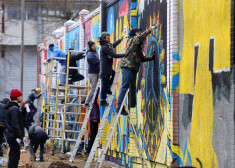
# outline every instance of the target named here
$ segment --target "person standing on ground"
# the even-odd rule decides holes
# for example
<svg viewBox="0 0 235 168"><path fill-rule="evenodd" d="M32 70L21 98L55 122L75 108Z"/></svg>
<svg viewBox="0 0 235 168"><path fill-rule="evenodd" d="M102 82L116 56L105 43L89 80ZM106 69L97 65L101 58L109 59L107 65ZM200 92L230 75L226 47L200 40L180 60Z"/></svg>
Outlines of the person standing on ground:
<svg viewBox="0 0 235 168"><path fill-rule="evenodd" d="M89 49L87 53L88 71L88 77L90 81L90 88L91 88L85 102L84 108L89 108L89 104L92 99L93 95L94 95L96 86L98 82L99 73L100 69L100 62L98 54L96 51L96 46L94 42L92 41L88 41L88 43Z"/></svg>
<svg viewBox="0 0 235 168"><path fill-rule="evenodd" d="M60 47L53 45L55 44L50 44L49 46L49 50L54 54L48 59L47 60L48 62L52 60L53 57L60 58L64 58L63 60L59 59L58 60L61 65L60 70L60 81L59 85L62 86L64 86L66 83L66 64L67 66L66 57L66 53L64 52L60 49L58 48Z"/></svg>
<svg viewBox="0 0 235 168"><path fill-rule="evenodd" d="M4 132L6 127L6 121L5 117L6 115L6 111L5 107L6 105L10 100L8 98L4 98L1 102L0 100L0 157L4 156L3 155L2 146L2 140L4 136Z"/></svg>
<svg viewBox="0 0 235 168"><path fill-rule="evenodd" d="M134 90L130 93L135 93L136 83L136 76L140 66L141 62L145 62L154 60L155 52L155 50L152 55L153 56L144 56L141 47L143 43L146 38L151 32L153 30L157 28L157 24L156 24L147 30L142 33L141 34L141 29L135 28L132 29L129 33L129 38L127 42L126 56L122 61L121 65L122 71L122 82L121 87L118 98L118 106L116 110L117 114L118 113L126 93L126 92L131 84L131 89ZM128 115L128 114L125 109L126 108L122 108L121 114L124 115Z"/></svg>
<svg viewBox="0 0 235 168"><path fill-rule="evenodd" d="M88 148L86 152L86 157L88 157L94 142L96 137L96 135L98 131L98 126L100 119L100 111L99 106L97 100L98 100L99 90L98 91L96 95L95 100L93 105L92 110L90 114L90 131L91 131L88 144Z"/></svg>
<svg viewBox="0 0 235 168"><path fill-rule="evenodd" d="M24 128L23 119L21 115L20 108L19 110L20 107L18 103L21 103L22 99L22 92L17 89L12 89L10 95L11 101L7 103L6 107L6 119L7 137L7 141L9 145L10 149L9 156L8 168L17 168L20 158L20 149L23 144L24 132Z"/></svg>
<svg viewBox="0 0 235 168"><path fill-rule="evenodd" d="M29 145L29 149L30 153L34 158L35 162L36 160L36 156L35 154L37 150L39 145L40 145L40 161L44 161L43 159L44 147L44 143L45 145L47 138L48 140L48 136L47 134L44 130L44 129L39 126L35 125L29 128L29 132L28 133L30 141Z"/></svg>
<svg viewBox="0 0 235 168"><path fill-rule="evenodd" d="M35 99L39 99L43 93L40 88L36 88L35 90L34 88L28 97L26 101L27 104L29 104L30 112L31 113L27 113L25 117L27 117L29 119L29 123L28 126L26 126L27 131L30 125L31 127L32 121L33 123L33 118L37 111L37 109L34 105L34 101Z"/></svg>
<svg viewBox="0 0 235 168"><path fill-rule="evenodd" d="M116 54L113 48L115 48L121 42L123 38L120 39L114 43L110 43L110 34L106 32L102 32L99 42L101 46L100 55L100 78L102 79L101 94L101 98L100 105L103 106L108 106L106 99L107 94L112 94L112 91L111 93L110 88L113 82L114 78L115 72L112 68L113 62L113 58L120 58L125 57L125 54ZM111 78L109 77L112 76Z"/></svg>

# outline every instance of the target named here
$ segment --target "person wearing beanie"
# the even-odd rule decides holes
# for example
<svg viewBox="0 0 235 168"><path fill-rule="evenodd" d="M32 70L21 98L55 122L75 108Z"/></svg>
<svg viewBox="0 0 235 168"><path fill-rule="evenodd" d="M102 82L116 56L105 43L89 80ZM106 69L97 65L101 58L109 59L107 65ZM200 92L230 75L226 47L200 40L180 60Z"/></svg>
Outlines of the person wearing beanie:
<svg viewBox="0 0 235 168"><path fill-rule="evenodd" d="M8 102L5 108L6 108L6 124L7 132L6 137L7 135L7 141L9 145L10 149L9 155L8 168L17 168L20 158L20 149L23 144L24 132L24 126L23 121L20 110L20 107L18 103L21 103L22 99L22 92L17 89L12 89L10 95L11 101Z"/></svg>
<svg viewBox="0 0 235 168"><path fill-rule="evenodd" d="M119 93L117 107L116 112L118 113L119 111L124 98L127 90L131 86L130 92L132 97L134 97L133 100L135 100L130 102L130 107L135 107L136 105L135 99L136 95L136 78L141 62L154 61L155 51L153 51L152 56L144 56L142 52L141 47L143 43L146 38L151 32L152 31L157 28L157 24L156 24L149 29L141 33L141 30L137 28L132 29L129 33L129 38L127 42L126 55L126 56L122 61L120 67L121 65L122 71L122 80L121 87ZM127 111L126 111L125 107L121 109L121 114L124 115L128 115Z"/></svg>
<svg viewBox="0 0 235 168"><path fill-rule="evenodd" d="M96 51L96 46L94 42L92 41L88 41L88 44L89 48L87 53L88 71L88 77L90 81L90 90L86 99L84 107L87 108L89 108L89 104L92 99L93 96L95 91L96 86L98 82L99 73L100 69L100 62L98 53Z"/></svg>
<svg viewBox="0 0 235 168"><path fill-rule="evenodd" d="M2 146L1 147L2 143L2 139L3 139L6 126L5 115L6 117L6 111L5 107L6 105L10 100L8 98L4 98L1 102L0 100L0 157L4 156L3 155Z"/></svg>
<svg viewBox="0 0 235 168"><path fill-rule="evenodd" d="M80 81L84 79L84 76L79 73L77 69L69 69L69 75L71 78L68 82L69 84L73 84L73 82L75 82ZM77 61L86 57L84 55L83 53L74 53L70 52L69 68L70 67L77 67ZM69 50L74 50L73 48L69 48Z"/></svg>
<svg viewBox="0 0 235 168"><path fill-rule="evenodd" d="M59 47L54 45L55 44L50 44L49 47L49 49L52 53L53 54L49 56L51 57L47 59L47 62L49 62L53 59L52 58L56 57L54 58L66 58L66 53L62 51ZM64 86L66 82L66 76L65 71L66 73L66 67L67 63L66 59L55 59L58 60L61 65L60 70L60 86Z"/></svg>
<svg viewBox="0 0 235 168"><path fill-rule="evenodd" d="M110 88L113 82L114 78L115 72L112 68L113 62L113 58L120 58L125 57L125 54L116 54L113 48L115 48L121 42L123 38L122 38L118 40L114 43L110 43L110 34L106 32L102 32L99 41L101 47L100 52L100 73L99 77L101 78L101 85L102 83L101 90L101 98L100 105L103 106L108 106L106 99L107 94L112 94L112 91L111 93Z"/></svg>

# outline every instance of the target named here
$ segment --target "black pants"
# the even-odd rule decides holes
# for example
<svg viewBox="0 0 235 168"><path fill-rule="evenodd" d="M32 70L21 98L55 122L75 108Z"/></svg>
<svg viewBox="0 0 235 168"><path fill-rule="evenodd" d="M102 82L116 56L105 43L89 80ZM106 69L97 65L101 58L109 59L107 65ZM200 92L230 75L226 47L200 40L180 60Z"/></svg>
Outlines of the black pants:
<svg viewBox="0 0 235 168"><path fill-rule="evenodd" d="M8 143L10 148L9 157L8 168L17 168L18 166L18 165L20 158L20 145L16 142L16 138L7 138Z"/></svg>
<svg viewBox="0 0 235 168"><path fill-rule="evenodd" d="M91 132L90 137L88 144L88 148L86 153L89 154L93 145L93 144L95 140L96 135L98 131L98 121L95 122L91 121L90 124L90 128Z"/></svg>
<svg viewBox="0 0 235 168"><path fill-rule="evenodd" d="M40 143L34 144L30 141L29 147L30 155L31 153L32 157L33 155L36 160L36 155L35 154L40 144L40 160L43 160L44 147L44 143Z"/></svg>
<svg viewBox="0 0 235 168"><path fill-rule="evenodd" d="M101 99L104 100L106 99L107 93L107 92L110 88L113 82L115 74L115 72L116 71L112 70L111 78L109 77L111 76L109 76L102 78L102 82L101 85L102 83L101 92Z"/></svg>
<svg viewBox="0 0 235 168"><path fill-rule="evenodd" d="M2 145L1 147L3 139L4 136L3 135L5 128L5 127L0 126L0 156L3 156Z"/></svg>
<svg viewBox="0 0 235 168"><path fill-rule="evenodd" d="M84 76L77 72L73 73L70 74L71 78L72 83L73 82L80 81L84 79Z"/></svg>

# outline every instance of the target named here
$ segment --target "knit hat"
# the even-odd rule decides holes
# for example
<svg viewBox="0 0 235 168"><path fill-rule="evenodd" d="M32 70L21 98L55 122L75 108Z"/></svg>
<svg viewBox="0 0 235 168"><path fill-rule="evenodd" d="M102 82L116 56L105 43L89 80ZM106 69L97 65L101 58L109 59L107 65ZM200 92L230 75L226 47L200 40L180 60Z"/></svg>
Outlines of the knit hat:
<svg viewBox="0 0 235 168"><path fill-rule="evenodd" d="M10 95L11 100L12 98L16 98L20 96L22 96L22 92L20 90L16 89L12 89Z"/></svg>
<svg viewBox="0 0 235 168"><path fill-rule="evenodd" d="M131 37L133 37L137 34L135 33L142 30L138 28L133 28L129 33L130 38Z"/></svg>
<svg viewBox="0 0 235 168"><path fill-rule="evenodd" d="M88 45L90 49L95 43L92 41L88 41Z"/></svg>
<svg viewBox="0 0 235 168"><path fill-rule="evenodd" d="M106 36L111 35L107 32L102 32L101 34L101 38L100 36L101 40L104 40Z"/></svg>
<svg viewBox="0 0 235 168"><path fill-rule="evenodd" d="M55 44L49 44L49 48L52 47L53 49L54 45Z"/></svg>

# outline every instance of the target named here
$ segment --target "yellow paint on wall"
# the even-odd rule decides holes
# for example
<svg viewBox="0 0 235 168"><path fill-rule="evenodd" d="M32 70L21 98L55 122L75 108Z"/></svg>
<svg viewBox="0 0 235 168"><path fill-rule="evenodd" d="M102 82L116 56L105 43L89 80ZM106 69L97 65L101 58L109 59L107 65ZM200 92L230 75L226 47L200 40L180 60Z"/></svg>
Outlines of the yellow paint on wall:
<svg viewBox="0 0 235 168"><path fill-rule="evenodd" d="M196 157L200 159L204 167L211 168L214 163L214 167L218 167L218 161L212 145L213 131L213 100L212 79L211 74L209 71L209 40L212 36L215 40L214 63L214 71L230 68L230 38L231 16L231 1L217 0L195 0L191 1L183 1L184 29L184 37L182 55L182 59L180 65L180 82L179 86L180 88L179 93L194 93L194 98L193 109L191 126L190 143L191 148L190 151L193 166L199 167L199 163L196 161ZM197 61L196 80L194 86L194 66L195 62L194 57L194 47L197 42L199 46L199 52Z"/></svg>

